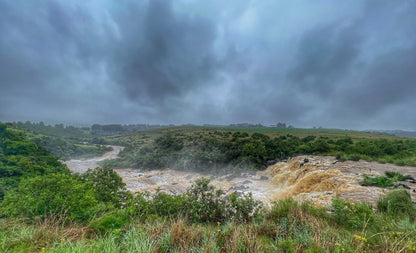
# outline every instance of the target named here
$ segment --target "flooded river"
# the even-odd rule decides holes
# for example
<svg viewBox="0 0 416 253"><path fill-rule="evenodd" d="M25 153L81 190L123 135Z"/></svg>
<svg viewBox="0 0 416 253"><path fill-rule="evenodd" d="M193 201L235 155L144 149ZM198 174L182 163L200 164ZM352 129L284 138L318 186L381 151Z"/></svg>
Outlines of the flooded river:
<svg viewBox="0 0 416 253"><path fill-rule="evenodd" d="M390 164L381 164L374 162L354 161L339 162L334 157L314 156L298 156L290 159L286 162L277 163L262 171L251 171L239 172L222 175L209 175L198 172L171 170L173 169L157 170L125 169L115 169L126 184L127 189L134 193L147 191L152 192L158 190L172 194L185 192L198 178L207 177L211 179L211 184L217 188L222 190L227 194L236 193L241 195L251 192L254 198L265 203L289 197L302 201L308 200L319 206L329 206L333 197L338 197L357 202L372 202L376 201L389 190L376 187L364 187L359 184L365 174L372 176L383 175L385 171L396 171L416 177L416 167L401 167ZM98 162L108 159L114 159L124 147L118 146L110 146L114 149L101 156L88 159L72 160L65 162L69 169L74 172L84 173L88 168L94 168L98 166ZM416 200L416 184L409 182L402 182L408 187L413 200Z"/></svg>

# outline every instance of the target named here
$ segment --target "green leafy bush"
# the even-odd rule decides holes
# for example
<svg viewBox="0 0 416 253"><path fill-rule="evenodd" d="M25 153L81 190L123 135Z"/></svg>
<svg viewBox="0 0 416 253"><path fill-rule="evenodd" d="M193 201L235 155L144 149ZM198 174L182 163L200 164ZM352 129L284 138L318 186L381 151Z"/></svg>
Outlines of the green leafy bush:
<svg viewBox="0 0 416 253"><path fill-rule="evenodd" d="M344 155L346 154L344 154L340 152L341 153L337 153L336 158L337 160L343 162L347 160L347 157Z"/></svg>
<svg viewBox="0 0 416 253"><path fill-rule="evenodd" d="M242 222L246 223L253 220L254 218L258 216L262 206L261 202L254 200L251 191L250 193L242 196L241 197L236 194L230 194L228 201L228 210L230 218L238 222Z"/></svg>
<svg viewBox="0 0 416 253"><path fill-rule="evenodd" d="M385 196L380 199L377 203L377 210L381 212L386 213L391 216L396 217L408 217L412 220L415 220L416 216L416 209L413 203L410 195L407 190L396 190L389 193Z"/></svg>
<svg viewBox="0 0 416 253"><path fill-rule="evenodd" d="M120 207L127 199L129 193L127 191L125 187L125 183L123 182L121 177L112 169L107 167L98 167L94 169L89 169L84 173L80 175L81 179L86 182L90 182L93 186L95 190L95 198L99 201L111 203L117 207Z"/></svg>
<svg viewBox="0 0 416 253"><path fill-rule="evenodd" d="M159 216L173 218L177 218L185 213L185 209L187 202L186 196L182 194L176 195L172 195L162 192L158 191L153 197L151 204L151 208L155 211L153 213Z"/></svg>
<svg viewBox="0 0 416 253"><path fill-rule="evenodd" d="M372 224L375 218L375 215L372 209L368 204L360 203L351 203L341 199L335 198L332 202L332 211L334 215L334 219L338 224L354 229L358 229L362 228L367 224Z"/></svg>
<svg viewBox="0 0 416 253"><path fill-rule="evenodd" d="M103 233L124 227L130 224L131 220L131 219L127 214L125 211L120 210L115 212L107 214L104 216L98 219L91 224L94 229Z"/></svg>
<svg viewBox="0 0 416 253"><path fill-rule="evenodd" d="M369 177L370 176L364 174L364 179L360 184L364 186L375 186L383 188L390 187L394 186L396 182L400 181L404 181L408 179L414 180L412 179L414 178L409 175L402 175L402 174L398 172L394 172L386 171L385 174L387 176L383 176Z"/></svg>
<svg viewBox="0 0 416 253"><path fill-rule="evenodd" d="M1 214L4 216L22 216L30 218L39 217L44 218L51 215L67 218L70 220L87 220L94 216L98 210L98 202L95 197L95 192L91 183L81 181L72 175L60 174L48 174L50 175L39 176L27 179L21 181L18 187L7 193L1 205Z"/></svg>
<svg viewBox="0 0 416 253"><path fill-rule="evenodd" d="M361 156L357 154L352 155L350 156L350 160L355 161L359 161L361 158Z"/></svg>
<svg viewBox="0 0 416 253"><path fill-rule="evenodd" d="M409 179L410 180L414 180L414 178L412 176L408 175L402 175L401 173L397 172L386 171L385 173L386 177L391 178L396 181L404 181Z"/></svg>
<svg viewBox="0 0 416 253"><path fill-rule="evenodd" d="M197 222L224 222L227 216L226 211L226 204L225 200L221 196L223 191L217 190L212 186L208 184L211 182L208 178L200 178L188 189L186 193L187 201L187 213L189 216L190 221Z"/></svg>
<svg viewBox="0 0 416 253"><path fill-rule="evenodd" d="M390 178L382 176L370 177L367 175L362 175L364 176L364 180L361 182L359 183L363 186L375 186L383 188L394 186L395 182Z"/></svg>
<svg viewBox="0 0 416 253"><path fill-rule="evenodd" d="M267 218L272 220L276 220L282 217L287 217L291 211L296 210L298 207L298 203L294 200L292 198L289 198L275 202L273 202L270 211L267 215Z"/></svg>

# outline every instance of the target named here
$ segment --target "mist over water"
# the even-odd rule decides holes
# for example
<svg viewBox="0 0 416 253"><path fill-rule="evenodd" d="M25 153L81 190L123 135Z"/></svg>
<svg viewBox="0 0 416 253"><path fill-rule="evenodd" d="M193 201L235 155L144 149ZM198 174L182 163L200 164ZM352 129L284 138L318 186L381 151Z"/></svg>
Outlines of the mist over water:
<svg viewBox="0 0 416 253"><path fill-rule="evenodd" d="M126 188L133 193L144 192L154 193L160 191L170 194L182 194L198 179L202 177L208 177L215 188L223 191L225 195L235 193L239 195L245 195L251 193L254 199L259 200L268 205L273 201L284 199L290 197L300 201L310 201L318 206L330 206L333 198L337 197L356 202L366 202L371 203L379 199L384 193L381 188L360 186L359 182L363 180L363 174L375 176L383 175L385 171L396 171L416 177L416 173L413 167L400 167L389 164L381 164L374 162L355 162L351 161L341 162L332 157L308 156L291 157L287 162L279 162L261 171L245 171L241 170L232 172L213 173L184 170L175 170L171 169L157 170L125 169L115 169L126 184ZM96 168L99 162L108 159L115 159L123 147L119 146L110 146L114 149L100 157L81 160L70 160L65 163L72 172L84 172L89 168ZM411 192L412 199L416 200L416 193Z"/></svg>

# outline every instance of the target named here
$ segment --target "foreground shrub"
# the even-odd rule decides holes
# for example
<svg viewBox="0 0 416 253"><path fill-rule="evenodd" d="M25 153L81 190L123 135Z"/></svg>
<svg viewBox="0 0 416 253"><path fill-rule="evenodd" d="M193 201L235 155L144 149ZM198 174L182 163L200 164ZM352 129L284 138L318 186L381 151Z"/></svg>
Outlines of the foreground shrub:
<svg viewBox="0 0 416 253"><path fill-rule="evenodd" d="M119 211L108 214L98 219L92 223L92 227L96 230L100 231L102 233L116 229L119 229L126 226L130 224L131 220L131 219L127 214L125 211Z"/></svg>
<svg viewBox="0 0 416 253"><path fill-rule="evenodd" d="M95 192L91 184L87 182L82 182L73 176L65 174L49 174L51 175L38 176L33 178L22 180L19 186L8 193L1 204L1 214L4 216L22 216L30 218L39 217L43 218L51 215L60 217L63 216L71 220L87 220L94 215L97 210L98 202L95 197Z"/></svg>
<svg viewBox="0 0 416 253"><path fill-rule="evenodd" d="M410 194L407 190L397 190L389 193L385 196L380 199L377 203L377 210L381 212L386 213L391 216L398 217L409 217L412 221L415 220L416 212L416 208L412 202Z"/></svg>
<svg viewBox="0 0 416 253"><path fill-rule="evenodd" d="M261 208L262 210L262 205L260 201L254 200L251 192L248 194L243 196L239 196L236 194L230 194L228 201L228 210L230 218L238 222L243 222L245 223L251 221L260 214Z"/></svg>
<svg viewBox="0 0 416 253"><path fill-rule="evenodd" d="M224 193L220 190L216 190L213 186L209 185L210 180L207 178L199 178L187 191L187 213L191 222L223 222L226 218L226 204L225 200L220 196Z"/></svg>
<svg viewBox="0 0 416 253"><path fill-rule="evenodd" d="M251 221L260 214L263 207L261 202L254 200L251 194L240 196L236 194L232 194L226 197L221 190L217 190L211 185L209 185L210 181L208 178L200 178L183 194L173 195L158 191L152 195L148 193L138 193L134 198L130 198L126 206L126 212L132 217L138 218L142 221L149 221L161 218L175 219L180 218L185 218L192 223L223 223L227 221L233 221L247 223Z"/></svg>
<svg viewBox="0 0 416 253"><path fill-rule="evenodd" d="M267 216L268 219L274 220L278 219L282 217L286 217L289 215L290 211L295 211L298 207L298 202L290 198L286 198L288 199L281 200L277 202L273 202L271 209L268 213Z"/></svg>
<svg viewBox="0 0 416 253"><path fill-rule="evenodd" d="M182 215L184 214L184 210L187 202L185 196L181 194L179 195L171 195L163 192L157 191L157 193L155 194L151 203L152 213L162 217L177 218Z"/></svg>
<svg viewBox="0 0 416 253"><path fill-rule="evenodd" d="M354 229L358 229L362 228L368 224L372 224L373 221L375 221L375 214L370 206L366 204L360 203L351 203L341 199L333 199L332 206L332 211L334 216L334 220L339 224L346 227Z"/></svg>
<svg viewBox="0 0 416 253"><path fill-rule="evenodd" d="M94 186L95 192L95 198L99 201L110 203L118 207L125 203L128 196L128 193L125 187L125 183L122 182L122 179L114 170L107 167L98 167L94 169L89 169L80 176L83 181L90 182Z"/></svg>

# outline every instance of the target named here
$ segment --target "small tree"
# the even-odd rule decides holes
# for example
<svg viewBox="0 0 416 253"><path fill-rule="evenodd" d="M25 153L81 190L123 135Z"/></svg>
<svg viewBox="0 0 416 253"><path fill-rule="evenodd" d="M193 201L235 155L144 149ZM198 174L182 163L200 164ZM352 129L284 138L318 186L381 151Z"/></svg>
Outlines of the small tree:
<svg viewBox="0 0 416 253"><path fill-rule="evenodd" d="M5 216L17 216L21 215L28 218L39 217L43 218L50 215L63 216L71 220L87 220L93 216L97 210L98 202L94 196L95 192L94 189L90 183L79 181L75 176L64 174L48 174L50 175L39 176L21 181L18 187L7 193L1 205L1 214Z"/></svg>
<svg viewBox="0 0 416 253"><path fill-rule="evenodd" d="M87 182L91 182L95 189L95 196L97 200L105 202L114 204L116 207L120 207L126 200L128 194L123 181L122 183L122 179L113 169L106 167L98 167L94 169L88 169L85 173L81 175L82 180Z"/></svg>

